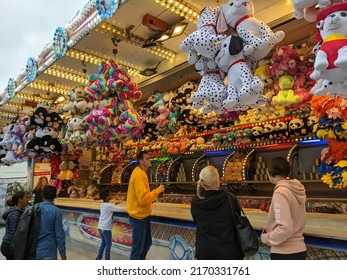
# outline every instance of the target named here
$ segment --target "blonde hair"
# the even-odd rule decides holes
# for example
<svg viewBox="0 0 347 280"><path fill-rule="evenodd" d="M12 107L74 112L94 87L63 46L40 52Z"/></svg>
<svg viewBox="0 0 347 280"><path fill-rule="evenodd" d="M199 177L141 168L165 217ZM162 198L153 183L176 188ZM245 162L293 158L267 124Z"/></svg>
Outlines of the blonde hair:
<svg viewBox="0 0 347 280"><path fill-rule="evenodd" d="M217 169L213 166L209 165L202 169L199 175L199 179L197 183L197 196L201 199L202 199L206 198L202 195L202 191L206 189L210 189L210 188L215 186L218 182L219 177L219 173Z"/></svg>

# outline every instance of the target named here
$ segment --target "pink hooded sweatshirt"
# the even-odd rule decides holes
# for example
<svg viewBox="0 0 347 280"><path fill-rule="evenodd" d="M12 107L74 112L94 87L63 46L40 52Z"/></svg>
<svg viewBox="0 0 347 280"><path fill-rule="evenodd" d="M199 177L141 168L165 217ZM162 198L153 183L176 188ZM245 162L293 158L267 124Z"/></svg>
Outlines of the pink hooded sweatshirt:
<svg viewBox="0 0 347 280"><path fill-rule="evenodd" d="M261 235L262 242L270 246L271 246L271 253L286 254L291 254L306 251L306 246L304 242L303 232L306 221L306 208L305 203L306 199L305 188L298 180L295 179L291 180L280 180L275 187L267 220L265 229Z"/></svg>

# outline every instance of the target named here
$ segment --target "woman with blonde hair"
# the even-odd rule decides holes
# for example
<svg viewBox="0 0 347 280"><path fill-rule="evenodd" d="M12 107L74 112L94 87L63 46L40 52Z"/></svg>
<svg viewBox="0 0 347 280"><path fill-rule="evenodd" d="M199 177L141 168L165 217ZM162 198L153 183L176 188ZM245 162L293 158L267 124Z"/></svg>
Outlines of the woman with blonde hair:
<svg viewBox="0 0 347 280"><path fill-rule="evenodd" d="M207 166L200 171L199 180L197 184L197 196L192 199L191 208L191 213L194 221L197 225L196 234L196 253L195 257L198 259L242 260L244 257L238 242L234 226L234 215L231 208L230 201L240 216L240 210L237 202L234 197L229 195L226 191L220 189L220 179L218 171L214 166Z"/></svg>
<svg viewBox="0 0 347 280"><path fill-rule="evenodd" d="M41 176L43 177L40 177L35 188L34 187L33 194L35 195L33 204L39 203L43 201L43 195L42 197L43 188L48 185L48 178L45 176Z"/></svg>

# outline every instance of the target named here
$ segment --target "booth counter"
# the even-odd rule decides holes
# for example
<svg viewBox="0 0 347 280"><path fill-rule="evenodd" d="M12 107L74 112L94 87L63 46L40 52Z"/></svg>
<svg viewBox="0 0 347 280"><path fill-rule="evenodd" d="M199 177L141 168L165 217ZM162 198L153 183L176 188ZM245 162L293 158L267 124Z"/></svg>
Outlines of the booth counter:
<svg viewBox="0 0 347 280"><path fill-rule="evenodd" d="M152 221L152 229L153 245L148 255L148 259L194 259L195 232L196 226L192 219L190 212L190 205L186 204L163 203L153 202ZM335 214L307 213L307 222L304 231L305 241L309 248L308 253L308 259L347 259L347 214ZM100 205L102 200L61 198L55 198L55 205L59 206L63 211L63 220L65 231L70 237L84 242L90 243L101 242L97 229ZM128 221L128 215L125 213L114 213L113 239L113 249L125 256L129 256L131 247L131 228ZM246 209L244 210L251 223L259 235L266 222L267 213L258 209ZM261 246L258 254L253 257L256 259L265 259L269 258L269 248L265 246ZM126 207L126 202L120 202L118 206L124 206L124 212Z"/></svg>

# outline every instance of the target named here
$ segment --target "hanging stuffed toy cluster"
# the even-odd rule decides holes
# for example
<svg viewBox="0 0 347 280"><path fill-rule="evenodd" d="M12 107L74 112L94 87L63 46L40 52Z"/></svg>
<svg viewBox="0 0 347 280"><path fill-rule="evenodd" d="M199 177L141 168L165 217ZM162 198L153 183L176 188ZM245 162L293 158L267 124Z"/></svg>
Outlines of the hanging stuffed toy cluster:
<svg viewBox="0 0 347 280"><path fill-rule="evenodd" d="M192 96L193 108L198 109L202 107L204 112L210 112L214 111L218 114L222 114L224 110L233 111L245 110L249 108L257 107L267 101L263 94L264 84L260 78L253 75L257 62L268 54L273 46L284 38L284 33L280 31L273 33L270 28L260 21L254 18L254 9L252 1L236 0L238 1L227 1L221 8L213 7L204 8L201 13L197 25L197 30L185 39L180 46L181 51L185 52L189 52L188 61L191 64L195 64L195 69L203 76L198 89ZM230 35L228 36L224 34L230 27L237 32L237 36ZM228 81L226 86L224 83L224 76L228 75Z"/></svg>
<svg viewBox="0 0 347 280"><path fill-rule="evenodd" d="M275 81L274 90L275 88L275 94L272 98L272 102L276 105L297 109L295 110L302 109L308 106L312 96L310 89L312 86L311 79L309 75L313 70L313 61L307 56L300 57L299 53L294 49L292 45L287 46L281 46L277 47L272 57L272 65L269 67L268 72L269 76Z"/></svg>
<svg viewBox="0 0 347 280"><path fill-rule="evenodd" d="M137 89L135 84L131 82L130 78L124 70L119 67L112 58L109 62L101 62L99 69L97 74L88 75L89 85L84 89L90 102L94 102L94 108L86 118L86 122L90 125L89 130L93 136L97 137L99 144L104 144L109 145L110 143L118 140L123 142L129 139L139 139L142 130L145 124L145 119L139 115L137 111L133 108L133 103L137 100L141 98L141 92Z"/></svg>
<svg viewBox="0 0 347 280"><path fill-rule="evenodd" d="M55 109L50 107L47 103L43 102L39 102L36 109L31 115L30 118L30 129L24 137L31 140L26 142L26 148L29 152L29 155L33 156L38 159L37 154L41 154L62 153L62 147L60 143L61 136L60 132L62 127L64 123L63 120Z"/></svg>
<svg viewBox="0 0 347 280"><path fill-rule="evenodd" d="M317 171L318 173L322 175L322 181L328 184L330 188L343 188L347 187L347 138L347 99L340 97L334 98L326 95L321 97L314 96L311 101L312 112L316 115L319 121L318 123L314 125L314 130L317 136L318 137L328 141L328 145L321 153L321 158L322 162Z"/></svg>
<svg viewBox="0 0 347 280"><path fill-rule="evenodd" d="M0 153L1 163L8 165L11 165L15 163L23 161L28 155L29 151L25 148L26 144L29 139L27 139L27 132L30 127L30 118L27 116L20 116L17 121L8 125L3 128L3 133L2 138L0 142Z"/></svg>

